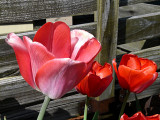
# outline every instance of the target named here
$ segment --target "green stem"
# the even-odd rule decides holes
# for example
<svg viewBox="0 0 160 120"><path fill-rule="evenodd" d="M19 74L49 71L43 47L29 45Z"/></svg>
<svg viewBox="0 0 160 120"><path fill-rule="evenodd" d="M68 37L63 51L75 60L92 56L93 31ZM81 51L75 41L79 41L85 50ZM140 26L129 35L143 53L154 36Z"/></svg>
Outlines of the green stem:
<svg viewBox="0 0 160 120"><path fill-rule="evenodd" d="M128 98L130 94L130 92L128 91L124 99L121 109L119 116L119 119L120 120L120 117L123 115L124 111L127 101Z"/></svg>
<svg viewBox="0 0 160 120"><path fill-rule="evenodd" d="M85 103L84 115L84 119L82 120L87 120L88 105L89 97L87 96Z"/></svg>
<svg viewBox="0 0 160 120"><path fill-rule="evenodd" d="M6 117L7 116L4 116L4 120L7 120Z"/></svg>
<svg viewBox="0 0 160 120"><path fill-rule="evenodd" d="M137 97L136 92L135 94L136 104L137 112L142 110L140 104L140 103Z"/></svg>
<svg viewBox="0 0 160 120"><path fill-rule="evenodd" d="M43 120L44 115L47 107L50 101L50 98L47 96L46 96L42 106L39 114L37 120Z"/></svg>
<svg viewBox="0 0 160 120"><path fill-rule="evenodd" d="M92 119L93 120L98 120L99 113L100 112L96 111Z"/></svg>

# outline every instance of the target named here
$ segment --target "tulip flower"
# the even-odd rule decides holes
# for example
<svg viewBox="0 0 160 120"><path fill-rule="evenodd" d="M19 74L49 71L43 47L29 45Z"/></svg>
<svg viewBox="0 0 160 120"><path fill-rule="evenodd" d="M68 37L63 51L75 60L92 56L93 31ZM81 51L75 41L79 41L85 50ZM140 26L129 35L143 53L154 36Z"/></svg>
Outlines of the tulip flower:
<svg viewBox="0 0 160 120"><path fill-rule="evenodd" d="M22 76L30 86L48 96L53 99L59 98L63 96L67 92L74 88L86 75L89 71L92 63L94 59L99 52L101 48L100 44L93 35L83 30L76 30L70 31L70 28L66 24L62 22L58 22L52 23L49 22L42 26L37 32L34 37L33 42L29 37L24 36L22 41L16 34L12 33L8 34L6 41L10 46L14 49L16 57L20 70Z"/></svg>
<svg viewBox="0 0 160 120"><path fill-rule="evenodd" d="M158 114L157 114L150 116L146 116L146 120L160 120L160 115Z"/></svg>
<svg viewBox="0 0 160 120"><path fill-rule="evenodd" d="M160 120L160 115L156 114L152 116L145 116L140 112L135 113L132 117L129 117L125 114L122 115L120 119L121 120Z"/></svg>
<svg viewBox="0 0 160 120"><path fill-rule="evenodd" d="M108 87L112 80L113 79L112 74L112 66L106 62L104 66L100 65L99 63L95 61L92 66L92 67L90 71L82 81L76 86L76 90L80 93L84 95L87 95L86 101L85 101L84 118L83 120L87 120L87 116L88 104L89 97L95 97L100 96L107 87ZM97 112L99 111L96 111L94 116L95 116L96 119L99 113Z"/></svg>
<svg viewBox="0 0 160 120"><path fill-rule="evenodd" d="M83 94L83 95L87 95L89 97L95 97L100 96L107 87L108 87L112 80L113 79L112 74L112 67L111 65L107 63L103 66L101 66L98 62L94 62L92 66L92 68L85 78L76 86L77 91Z"/></svg>
<svg viewBox="0 0 160 120"><path fill-rule="evenodd" d="M135 55L131 54L124 54L122 58L120 64L118 68L118 71L117 69L116 62L114 58L112 62L115 70L116 74L118 78L119 83L121 87L135 93L140 93L148 87L155 81L158 76L158 75L157 71L156 73L157 67L156 63L150 60L143 58L139 58Z"/></svg>

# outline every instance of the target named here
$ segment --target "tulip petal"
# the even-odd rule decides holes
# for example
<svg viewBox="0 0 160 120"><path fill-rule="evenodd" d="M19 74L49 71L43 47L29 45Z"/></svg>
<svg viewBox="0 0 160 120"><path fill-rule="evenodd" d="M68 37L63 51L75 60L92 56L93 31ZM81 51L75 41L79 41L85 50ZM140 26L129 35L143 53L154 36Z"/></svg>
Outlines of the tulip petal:
<svg viewBox="0 0 160 120"><path fill-rule="evenodd" d="M124 65L129 67L133 69L140 70L141 69L141 65L139 60L137 56L132 54L127 54L123 55L123 56L121 60L120 65Z"/></svg>
<svg viewBox="0 0 160 120"><path fill-rule="evenodd" d="M122 115L120 119L121 120L146 120L145 116L140 112L135 113L132 117L129 117L125 114Z"/></svg>
<svg viewBox="0 0 160 120"><path fill-rule="evenodd" d="M103 66L96 61L95 61L92 66L92 72L94 73L95 71L95 73L99 71Z"/></svg>
<svg viewBox="0 0 160 120"><path fill-rule="evenodd" d="M103 91L108 87L112 80L113 79L112 74L112 69L110 69L111 65L107 64L106 64L103 66L101 66L98 62L94 62L92 68L92 69L88 74L76 87L77 91L81 93L90 97L96 97L102 94ZM96 70L97 67L98 69L97 71L93 71Z"/></svg>
<svg viewBox="0 0 160 120"><path fill-rule="evenodd" d="M80 82L75 88L78 92L84 95L85 95L89 92L89 88L88 85L89 87L89 82L88 78L90 74L92 74L90 71L85 77L84 79L80 81Z"/></svg>
<svg viewBox="0 0 160 120"><path fill-rule="evenodd" d="M136 93L140 93L154 83L154 82L157 78L158 77L158 73L156 72L153 74L146 74L142 80L138 82L137 81L137 86L136 83L134 87L133 85L132 88Z"/></svg>
<svg viewBox="0 0 160 120"><path fill-rule="evenodd" d="M129 89L128 82L125 80L128 78L125 79L119 75L119 68L117 71L117 64L115 60L115 57L112 61L113 66L118 79L120 86L125 89ZM124 76L126 73L125 72L127 71L124 71ZM123 70L123 69L122 68L122 70Z"/></svg>
<svg viewBox="0 0 160 120"><path fill-rule="evenodd" d="M75 60L80 61L82 61L88 63L94 58L95 58L96 55L100 52L101 48L101 46L99 42L94 38L91 39L84 44L79 50L76 56Z"/></svg>
<svg viewBox="0 0 160 120"><path fill-rule="evenodd" d="M100 70L96 72L96 75L100 77L102 79L106 77L111 75L112 77L112 71L113 73L112 66L109 64L107 63L103 66L102 66Z"/></svg>
<svg viewBox="0 0 160 120"><path fill-rule="evenodd" d="M82 30L72 30L71 33L71 43L75 43L77 44L72 44L72 50L73 48L71 58L74 59L75 59L78 53L80 48L89 40L93 38L94 38L94 36L86 31ZM78 38L78 42L77 40ZM75 41L76 39L76 43Z"/></svg>
<svg viewBox="0 0 160 120"><path fill-rule="evenodd" d="M65 93L74 88L84 77L87 73L86 74L86 69L87 65L83 62L80 62L72 60L68 58L64 58L62 59L54 59L50 61L49 61L40 68L36 76L36 83L38 87L42 92L43 93L47 95L51 98L54 99L62 97Z"/></svg>
<svg viewBox="0 0 160 120"><path fill-rule="evenodd" d="M56 57L57 58L70 58L71 54L71 40L70 29L65 23L61 22L57 22L55 23L54 24L54 29L55 27L54 31L52 47L52 52Z"/></svg>
<svg viewBox="0 0 160 120"><path fill-rule="evenodd" d="M88 97L96 97L100 96L109 85L111 82L113 78L112 79L112 75L108 76L107 77L102 79L98 76L91 73L87 75L76 87L77 91L81 93L82 94L86 95L86 93Z"/></svg>
<svg viewBox="0 0 160 120"><path fill-rule="evenodd" d="M55 22L54 24L50 22L47 23L40 28L37 32L33 40L34 41L38 42L42 44L51 52L57 57L55 58L59 57L57 58L65 57L63 58L67 57L66 58L70 57L71 53L71 45L70 30L69 28L65 23L61 22Z"/></svg>
<svg viewBox="0 0 160 120"><path fill-rule="evenodd" d="M129 117L127 117L129 116L124 113L121 117L120 120L128 120Z"/></svg>
<svg viewBox="0 0 160 120"><path fill-rule="evenodd" d="M49 52L46 47L41 44L37 42L35 42L29 41L31 40L27 37L25 36L23 37L25 45L28 46L29 56L30 54L31 64L32 68L33 78L35 78L38 70L40 67L48 61L55 58L54 55Z"/></svg>
<svg viewBox="0 0 160 120"><path fill-rule="evenodd" d="M78 39L79 38L75 37L71 39L71 54L73 52L74 48L78 41Z"/></svg>
<svg viewBox="0 0 160 120"><path fill-rule="evenodd" d="M52 51L52 45L53 37L54 27L53 23L49 22L45 24L36 32L36 33L33 40L34 42L38 42L42 44L50 51Z"/></svg>
<svg viewBox="0 0 160 120"><path fill-rule="evenodd" d="M135 70L123 65L121 65L120 67L119 65L118 72L120 77L119 80L119 84L120 84L122 88L128 89L132 92L139 93L141 92L154 82L157 77L157 75L149 74L147 73L146 75L145 72L142 70ZM127 82L128 86L126 84Z"/></svg>
<svg viewBox="0 0 160 120"><path fill-rule="evenodd" d="M141 63L141 70L146 69L145 71L149 73L153 73L157 70L157 66L155 62L154 61L142 58L139 58L139 59Z"/></svg>
<svg viewBox="0 0 160 120"><path fill-rule="evenodd" d="M160 120L160 115L158 114L157 114L150 116L146 116L146 120Z"/></svg>
<svg viewBox="0 0 160 120"><path fill-rule="evenodd" d="M118 73L116 60L115 57L112 61L113 66L116 73L117 74Z"/></svg>
<svg viewBox="0 0 160 120"><path fill-rule="evenodd" d="M16 35L14 33L10 33L10 35L9 33L6 39L6 42L14 49L17 61L19 66L20 72L23 77L26 81L31 87L36 88L33 80L32 71L30 57L26 47L22 40Z"/></svg>
<svg viewBox="0 0 160 120"><path fill-rule="evenodd" d="M113 78L112 75L110 75L102 79L98 76L93 74L91 75L90 75L88 79L89 81L88 80L89 85L88 83L89 93L89 97L96 97L100 96L109 85L111 82Z"/></svg>

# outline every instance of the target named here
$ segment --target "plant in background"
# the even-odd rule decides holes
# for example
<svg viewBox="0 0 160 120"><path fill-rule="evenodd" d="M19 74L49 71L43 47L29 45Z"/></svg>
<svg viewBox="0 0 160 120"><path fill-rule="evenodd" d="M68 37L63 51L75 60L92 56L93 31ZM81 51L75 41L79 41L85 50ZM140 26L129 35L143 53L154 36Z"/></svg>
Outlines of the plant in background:
<svg viewBox="0 0 160 120"><path fill-rule="evenodd" d="M89 71L94 60L94 59L101 49L101 45L100 44L93 35L83 30L76 30L70 31L70 28L66 24L62 22L58 22L52 23L49 22L42 26L37 32L33 40L33 42L29 37L24 36L22 41L16 34L12 33L8 34L6 41L14 50L15 52L21 75L31 87L41 92L46 95L44 102L37 120L42 120L47 106L50 100L50 98L55 99L62 97L66 93L75 87L86 75Z"/></svg>
<svg viewBox="0 0 160 120"><path fill-rule="evenodd" d="M124 54L122 58L119 65L118 70L117 68L117 64L114 58L112 62L112 63L116 73L120 86L125 89L129 91L128 92L125 99L124 100L121 110L119 118L123 114L127 99L130 93L131 92L136 93L140 93L148 87L157 79L158 75L157 71L156 73L157 67L156 63L150 60L143 58L139 58L135 55L131 54Z"/></svg>
<svg viewBox="0 0 160 120"><path fill-rule="evenodd" d="M96 97L100 96L107 87L108 87L112 80L113 79L112 74L113 70L112 72L112 67L111 65L107 63L103 66L99 64L99 63L95 61L92 66L91 70L90 71L87 75L76 87L77 91L84 95L87 95L87 97L85 105L84 116L84 120L87 120L87 111L88 101L89 97Z"/></svg>
<svg viewBox="0 0 160 120"><path fill-rule="evenodd" d="M145 116L140 112L135 113L132 117L128 117L125 113L121 116L120 120L160 120L160 115L156 114L151 116Z"/></svg>

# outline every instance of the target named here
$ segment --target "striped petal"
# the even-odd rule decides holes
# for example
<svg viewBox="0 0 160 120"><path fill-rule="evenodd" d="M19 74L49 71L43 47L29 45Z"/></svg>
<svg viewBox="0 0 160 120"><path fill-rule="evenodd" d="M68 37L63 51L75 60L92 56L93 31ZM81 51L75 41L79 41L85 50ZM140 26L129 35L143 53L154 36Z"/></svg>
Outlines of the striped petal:
<svg viewBox="0 0 160 120"><path fill-rule="evenodd" d="M124 65L129 67L133 69L140 70L141 68L141 64L138 57L136 55L130 54L127 54L123 55L123 56L121 60L120 65Z"/></svg>
<svg viewBox="0 0 160 120"><path fill-rule="evenodd" d="M25 36L23 37L25 45L29 47L26 48L28 48L29 54L30 55L32 70L34 80L35 79L38 69L45 63L50 60L55 58L54 55L49 52L45 46L44 46L40 43L36 42L32 42L28 37Z"/></svg>
<svg viewBox="0 0 160 120"><path fill-rule="evenodd" d="M119 80L119 84L120 84L122 88L128 89L132 92L139 93L141 92L153 83L156 79L158 75L157 73L153 74L144 74L146 73L142 70L134 70L130 68L123 65L121 65L120 67L119 65L118 72L120 77ZM126 84L123 83L127 83L128 85L127 87Z"/></svg>
<svg viewBox="0 0 160 120"><path fill-rule="evenodd" d="M70 29L65 23L61 22L57 22L53 23L49 22L47 23L40 28L37 32L33 40L34 41L39 42L45 46L48 50L54 54L56 58L69 58L71 54L71 44Z"/></svg>
<svg viewBox="0 0 160 120"><path fill-rule="evenodd" d="M63 95L74 88L81 80L87 73L86 74L86 69L87 65L83 62L74 61L68 58L63 58L65 59L54 59L48 62L40 68L36 76L36 83L38 87L42 92L43 93L47 95L51 98L54 99L62 97Z"/></svg>
<svg viewBox="0 0 160 120"><path fill-rule="evenodd" d="M71 33L71 43L75 43L73 44L72 45L72 53L71 58L74 59L75 59L81 47L88 41L93 38L94 38L94 36L86 31L82 30L72 30Z"/></svg>
<svg viewBox="0 0 160 120"><path fill-rule="evenodd" d="M16 35L14 33L10 33L10 35L9 33L6 39L6 42L14 49L17 61L19 66L20 72L22 76L31 87L36 88L36 87L33 80L32 71L30 57L27 49L25 45L21 39Z"/></svg>
<svg viewBox="0 0 160 120"><path fill-rule="evenodd" d="M81 47L78 52L76 56L75 60L80 61L82 61L88 63L91 61L92 61L92 59L96 57L96 55L100 52L101 48L101 46L99 42L94 38L93 38L88 41L82 46Z"/></svg>

